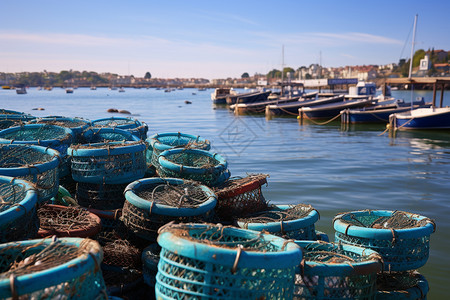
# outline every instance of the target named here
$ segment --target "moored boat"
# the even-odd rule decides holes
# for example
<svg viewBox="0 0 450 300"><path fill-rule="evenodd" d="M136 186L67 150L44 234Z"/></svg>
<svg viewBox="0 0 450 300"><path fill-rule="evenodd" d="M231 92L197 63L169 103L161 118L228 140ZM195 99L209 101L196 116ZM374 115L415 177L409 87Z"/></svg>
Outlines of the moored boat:
<svg viewBox="0 0 450 300"><path fill-rule="evenodd" d="M250 103L266 101L271 92L270 90L266 91L259 91L240 94L232 95L227 96L226 101L227 104L230 105L237 103Z"/></svg>
<svg viewBox="0 0 450 300"><path fill-rule="evenodd" d="M395 129L402 130L409 130L432 129L450 129L450 107L442 107L438 108L433 106L429 108L420 108L406 112L400 113L396 113L389 116L389 122Z"/></svg>
<svg viewBox="0 0 450 300"><path fill-rule="evenodd" d="M234 88L216 88L212 94L211 92L211 100L212 100L214 104L226 104L226 100L229 95L234 95L238 94L232 89Z"/></svg>
<svg viewBox="0 0 450 300"><path fill-rule="evenodd" d="M266 114L275 115L293 115L298 116L298 112L300 108L308 106L314 106L319 105L336 102L342 102L344 99L344 94L325 97L318 97L320 94L316 94L316 98L308 100L301 98L297 101L287 103L268 105L266 109Z"/></svg>
<svg viewBox="0 0 450 300"><path fill-rule="evenodd" d="M374 102L373 98L369 98L365 99L347 100L344 101L315 106L313 107L301 107L298 111L301 118L305 117L309 119L330 119L336 117L340 115L342 110L350 108L355 108L369 106L373 104Z"/></svg>

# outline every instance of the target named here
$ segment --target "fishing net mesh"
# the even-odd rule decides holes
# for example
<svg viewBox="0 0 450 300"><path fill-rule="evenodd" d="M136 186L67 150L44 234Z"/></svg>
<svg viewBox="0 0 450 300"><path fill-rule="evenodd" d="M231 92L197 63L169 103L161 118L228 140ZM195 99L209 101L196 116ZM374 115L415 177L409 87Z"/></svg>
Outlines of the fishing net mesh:
<svg viewBox="0 0 450 300"><path fill-rule="evenodd" d="M222 220L230 222L235 218L240 218L258 212L268 210L269 205L262 193L261 186L266 183L267 174L254 174L243 178L237 178L229 180L214 189L215 192L218 197L217 204L215 208L215 212L219 220Z"/></svg>
<svg viewBox="0 0 450 300"><path fill-rule="evenodd" d="M2 138L17 141L27 141L50 140L58 140L62 142L66 141L70 141L70 135L61 127L45 124L44 126L32 127L24 126L14 131L9 132L2 134Z"/></svg>
<svg viewBox="0 0 450 300"><path fill-rule="evenodd" d="M37 218L36 209L33 207L30 211L25 210L25 214L21 216L19 212L17 212L17 217L8 222L2 222L0 217L0 243L3 243L31 238L35 236L39 227L39 219ZM0 214L11 208L18 207L24 208L20 203L26 196L27 191L25 186L18 184L2 183L0 185Z"/></svg>
<svg viewBox="0 0 450 300"><path fill-rule="evenodd" d="M291 205L288 209L279 209L275 206L270 206L267 210L250 215L245 218L238 219L238 221L244 223L244 228L248 228L248 224L253 223L265 224L270 223L280 223L280 230L276 232L269 231L273 234L287 239L304 240L316 240L315 224L303 224L301 223L296 227L289 230L284 229L283 222L292 221L292 220L309 219L308 215L315 209L310 205L306 204Z"/></svg>
<svg viewBox="0 0 450 300"><path fill-rule="evenodd" d="M77 236L81 234L86 237L91 237L100 231L101 224L93 215L86 210L80 207L59 207L52 205L44 205L39 208L37 212L40 222L40 230L46 233L47 236L51 235L64 236ZM74 233L75 230L78 233Z"/></svg>
<svg viewBox="0 0 450 300"><path fill-rule="evenodd" d="M94 251L92 245L93 241L86 239L78 246L65 244L58 240L49 243L37 242L33 245L26 247L20 244L13 244L3 248L0 252L0 280L10 280L12 298L25 299L106 299L104 282L99 265L96 265L82 274L77 274L75 271L73 278L67 281L62 282L57 285L51 286L43 279L40 285L40 289L27 294L16 295L21 292L15 289L15 278L22 275L33 274L43 271L48 271L53 268L57 268L63 264L82 256L87 257L90 251ZM35 280L40 280L38 275Z"/></svg>
<svg viewBox="0 0 450 300"><path fill-rule="evenodd" d="M11 127L20 126L24 125L24 122L22 120L18 119L2 119L4 118L0 119L0 130L6 129Z"/></svg>
<svg viewBox="0 0 450 300"><path fill-rule="evenodd" d="M167 249L163 247L160 254L160 261L158 266L157 281L155 289L156 293L165 296L180 299L204 296L225 299L280 299L291 298L293 293L292 279L295 274L295 266L286 268L265 268L263 259L259 268L239 268L234 269L226 265L222 265L220 261L214 263L202 261L200 255L198 259L190 258L179 254L175 249ZM264 252L275 252L280 250L264 241L259 235L252 234L247 237L231 233L226 227L212 225L199 229L190 229L189 224L169 226L164 230L169 230L175 234L186 239L190 239L216 247L231 247L235 249L240 243L246 250Z"/></svg>
<svg viewBox="0 0 450 300"><path fill-rule="evenodd" d="M79 204L84 207L97 209L108 210L113 210L118 209L123 207L125 200L123 193L127 185L128 184L102 184L88 183L78 182L76 188L76 199Z"/></svg>
<svg viewBox="0 0 450 300"><path fill-rule="evenodd" d="M118 178L125 178L128 183L134 180L126 178L130 176L133 178L146 171L145 150L133 152L113 155L97 155L93 154L89 156L72 156L72 175L75 179L78 178L89 180L89 178L96 178L91 180L97 181L98 177L103 179L99 182L94 183L105 183L109 180L114 180ZM110 145L110 144L105 145L103 144L79 145L74 147L74 149L102 149L106 148L108 151L114 148L116 148L138 144L142 144L144 142L138 142L132 143L123 143Z"/></svg>
<svg viewBox="0 0 450 300"><path fill-rule="evenodd" d="M128 136L127 138L124 134L117 132L111 132L97 131L91 136L89 136L89 140L85 139L84 142L89 143L101 143L106 142L121 141L128 140Z"/></svg>
<svg viewBox="0 0 450 300"><path fill-rule="evenodd" d="M35 165L48 163L54 159L55 157L46 153L43 153L27 146L19 147L10 147L7 145L0 145L0 168L5 168L3 175L7 175L7 168L26 168L30 169L29 174L15 177L31 182L38 192L39 201L42 202L48 200L57 193L59 180L59 171L57 166L46 171L35 174L31 174L31 171L37 170Z"/></svg>
<svg viewBox="0 0 450 300"><path fill-rule="evenodd" d="M414 271L408 271L406 272L390 272L392 273L385 272L378 274L377 279L377 290L386 293L394 291L406 290L417 286L419 282L422 278L418 272Z"/></svg>
<svg viewBox="0 0 450 300"><path fill-rule="evenodd" d="M139 124L136 120L130 119L107 119L103 120L97 120L92 122L92 123L94 126L95 127L106 127L113 128L118 126L131 125L136 125L136 127L140 125Z"/></svg>
<svg viewBox="0 0 450 300"><path fill-rule="evenodd" d="M31 122L33 123L42 124L55 125L63 127L72 128L82 127L87 125L88 124L84 121L79 119L74 118L72 119L57 118L53 119L36 119L36 121Z"/></svg>
<svg viewBox="0 0 450 300"><path fill-rule="evenodd" d="M117 266L126 267L138 270L142 268L141 261L141 251L136 247L131 244L128 240L122 239L117 239L113 241L107 241L104 237L103 241L106 241L102 246L103 246L104 256L103 263L109 265Z"/></svg>
<svg viewBox="0 0 450 300"><path fill-rule="evenodd" d="M332 244L317 243L308 245L303 248L303 260L300 266L300 271L295 276L295 284L294 299L375 299L376 291L376 271L368 274L361 274L355 269L354 274L350 274L342 275L335 264L345 264L353 267L355 263L371 261L381 261L380 257L376 255L363 255L341 248L343 247L327 246ZM313 265L309 270L307 275L303 270L304 265L312 262L332 266L329 270L330 274L322 275L315 274Z"/></svg>
<svg viewBox="0 0 450 300"><path fill-rule="evenodd" d="M380 216L376 214L372 213L372 211L368 210L361 213L349 213L340 218L341 221L345 223L350 225L368 228L383 229L406 229L410 228L421 227L432 221L428 217L421 220L416 219L413 214L407 212L399 211L395 211L389 216Z"/></svg>

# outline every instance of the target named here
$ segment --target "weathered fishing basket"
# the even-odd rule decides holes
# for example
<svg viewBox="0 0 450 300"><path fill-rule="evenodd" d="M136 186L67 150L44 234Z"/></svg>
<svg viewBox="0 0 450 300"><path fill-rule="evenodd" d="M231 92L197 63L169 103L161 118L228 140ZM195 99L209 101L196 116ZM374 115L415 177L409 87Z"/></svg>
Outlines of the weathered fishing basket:
<svg viewBox="0 0 450 300"><path fill-rule="evenodd" d="M76 238L55 238L14 242L0 245L0 298L5 299L106 299L105 287L100 267L103 255L100 245L93 240Z"/></svg>
<svg viewBox="0 0 450 300"><path fill-rule="evenodd" d="M47 204L42 206L37 210L40 226L38 233L38 237L47 237L55 235L59 237L81 237L79 238L94 237L101 229L101 222L99 217L83 208L79 207L71 207Z"/></svg>
<svg viewBox="0 0 450 300"><path fill-rule="evenodd" d="M141 139L129 131L117 128L110 128L106 127L104 128L90 127L83 132L82 137L82 143L101 143L119 141L138 141Z"/></svg>
<svg viewBox="0 0 450 300"><path fill-rule="evenodd" d="M160 154L158 159L159 163L158 173L162 177L182 178L184 179L197 181L211 187L220 185L230 177L230 173L227 168L227 162L219 155L215 153L211 153L205 150L193 149L171 149L165 151Z"/></svg>
<svg viewBox="0 0 450 300"><path fill-rule="evenodd" d="M16 111L12 110L0 109L0 120L5 119L18 119L23 121L24 122L34 119L35 117L31 115L27 114L26 114L23 112Z"/></svg>
<svg viewBox="0 0 450 300"><path fill-rule="evenodd" d="M435 230L435 225L434 221L426 217L402 211L370 210L364 210L345 213L337 215L333 220L335 232L335 241L347 244L369 248L377 252L383 257L384 263L384 269L388 271L405 271L419 268L425 264L429 256L429 248L430 236Z"/></svg>
<svg viewBox="0 0 450 300"><path fill-rule="evenodd" d="M416 271L408 271L404 272L387 272L379 273L377 279L377 290L378 290L376 299L388 300L407 299L426 299L429 289L428 283L425 277Z"/></svg>
<svg viewBox="0 0 450 300"><path fill-rule="evenodd" d="M149 145L148 149L147 160L150 158L151 161L146 161L157 167L159 166L158 158L161 153L167 150L174 148L184 148L195 149L210 150L210 142L207 140L198 136L187 134L182 133L178 132L179 133L166 133L156 134L147 139Z"/></svg>
<svg viewBox="0 0 450 300"><path fill-rule="evenodd" d="M104 143L86 144L73 146L68 149L68 153L72 158L72 175L73 179L79 182L83 182L101 184L117 184L128 183L143 177L146 170L145 151L146 147L144 141L134 142L125 141L127 142L116 142Z"/></svg>
<svg viewBox="0 0 450 300"><path fill-rule="evenodd" d="M245 177L239 177L233 178L214 188L216 194L218 199L218 203L214 211L221 222L225 221L231 223L235 218L239 218L259 212L267 210L269 206L263 195L261 187L267 183L268 174L251 174Z"/></svg>
<svg viewBox="0 0 450 300"><path fill-rule="evenodd" d="M156 277L158 270L158 265L160 257L161 247L157 243L153 243L144 249L142 253L143 273L143 277L144 281L147 285L151 287L155 287L156 281Z"/></svg>
<svg viewBox="0 0 450 300"><path fill-rule="evenodd" d="M319 219L319 213L311 205L303 204L296 205L275 205L271 206L265 211L254 214L237 220L238 227L259 231L267 231L267 232L287 239L302 240L316 240L317 238L315 228L315 224Z"/></svg>
<svg viewBox="0 0 450 300"><path fill-rule="evenodd" d="M78 181L76 191L76 199L79 204L80 205L87 208L92 208L102 210L113 210L120 209L123 207L125 200L124 194L123 194L127 184L103 184L79 182Z"/></svg>
<svg viewBox="0 0 450 300"><path fill-rule="evenodd" d="M26 181L12 178L13 177L0 176L0 243L15 241L35 237L39 227L39 223L36 212L36 205L38 200L37 193L30 183Z"/></svg>
<svg viewBox="0 0 450 300"><path fill-rule="evenodd" d="M129 131L130 132L138 137L143 140L147 139L148 125L144 122L142 122L136 119L131 118L117 117L112 117L108 118L104 118L92 121L92 127L102 127L117 128Z"/></svg>
<svg viewBox="0 0 450 300"><path fill-rule="evenodd" d="M35 145L5 144L0 144L0 175L8 176L22 179L31 182L38 192L38 201L42 203L49 200L57 194L59 185L59 167L61 160L60 154L56 150Z"/></svg>
<svg viewBox="0 0 450 300"><path fill-rule="evenodd" d="M0 130L6 129L12 127L20 126L25 125L24 121L20 118L8 117L4 117L6 118L0 118Z"/></svg>
<svg viewBox="0 0 450 300"><path fill-rule="evenodd" d="M60 117L55 116L51 117L37 118L32 120L27 123L30 124L44 124L55 125L68 128L72 130L73 134L73 143L77 143L81 142L80 138L83 131L89 127L90 121L85 120L80 118L76 118Z"/></svg>
<svg viewBox="0 0 450 300"><path fill-rule="evenodd" d="M64 127L46 124L28 124L23 126L11 127L0 131L0 143L5 144L29 144L52 148L60 153L62 161L59 167L59 177L63 177L70 174L70 159L67 155L67 150L73 140L73 133L71 129Z"/></svg>
<svg viewBox="0 0 450 300"><path fill-rule="evenodd" d="M206 186L193 182L171 178L147 178L130 183L125 190L125 196L126 200L122 212L122 220L127 227L138 236L149 241L156 241L159 228L164 225L172 221L181 222L197 222L208 221L212 218L211 214L217 201L214 192Z"/></svg>
<svg viewBox="0 0 450 300"><path fill-rule="evenodd" d="M377 272L382 271L382 259L376 252L368 249L347 245L340 245L329 243L305 241L296 241L296 244L302 247L303 255L303 260L298 262L298 268L295 277L295 284L294 299L375 299L376 295L376 288Z"/></svg>
<svg viewBox="0 0 450 300"><path fill-rule="evenodd" d="M190 298L225 299L292 299L294 292L294 283L295 269L302 258L302 250L294 243L273 235L232 227L224 227L220 225L204 224L170 224L161 229L158 239L158 243L162 248L159 261L155 294L158 299L185 299Z"/></svg>

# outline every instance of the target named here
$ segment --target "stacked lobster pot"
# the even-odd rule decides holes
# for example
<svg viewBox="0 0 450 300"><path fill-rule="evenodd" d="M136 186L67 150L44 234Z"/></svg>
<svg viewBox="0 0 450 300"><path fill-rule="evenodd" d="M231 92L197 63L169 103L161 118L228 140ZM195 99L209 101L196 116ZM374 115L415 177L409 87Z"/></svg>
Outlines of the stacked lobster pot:
<svg viewBox="0 0 450 300"><path fill-rule="evenodd" d="M268 209L269 205L262 192L262 186L267 184L267 174L252 174L242 178L236 177L226 181L220 185L214 188L218 201L215 211L216 216L218 221L230 224L234 222L236 218L242 218Z"/></svg>
<svg viewBox="0 0 450 300"><path fill-rule="evenodd" d="M70 174L70 159L67 155L67 150L73 140L73 133L71 129L55 125L43 124L27 124L22 126L12 127L0 131L0 143L5 144L26 144L37 145L54 149L59 152L62 161L59 167L59 177L61 178L69 174Z"/></svg>
<svg viewBox="0 0 450 300"><path fill-rule="evenodd" d="M79 204L90 209L102 218L102 226L104 229L113 228L120 225L120 210L123 206L124 200L123 192L126 185L133 181L143 177L146 170L145 154L146 146L143 140L137 141L121 141L74 145L69 148L68 152L72 159L72 177L77 183L76 198Z"/></svg>
<svg viewBox="0 0 450 300"><path fill-rule="evenodd" d="M82 132L89 127L90 121L85 120L80 118L71 118L60 116L50 116L52 117L37 118L27 122L30 124L44 124L55 125L68 128L72 130L73 134L73 143L79 143L80 141Z"/></svg>
<svg viewBox="0 0 450 300"><path fill-rule="evenodd" d="M0 144L0 175L8 176L18 178L29 181L36 189L38 194L38 202L43 203L48 201L57 194L59 181L59 167L61 160L59 152L50 148L27 144Z"/></svg>
<svg viewBox="0 0 450 300"><path fill-rule="evenodd" d="M302 249L292 242L269 234L227 226L208 224L168 224L159 231L158 243L161 247L160 258L156 277L155 294L157 299L292 299L294 294L294 278L297 266L302 259Z"/></svg>
<svg viewBox="0 0 450 300"><path fill-rule="evenodd" d="M270 233L287 239L300 240L317 240L317 235L315 229L315 224L319 219L319 213L311 205L303 204L299 204L297 205L272 205L265 210L248 216L244 218L237 219L237 225L242 228L260 231L266 231Z"/></svg>
<svg viewBox="0 0 450 300"><path fill-rule="evenodd" d="M100 268L100 264L103 258L101 246L93 240L77 238L54 238L13 242L0 245L0 299L106 299L106 289Z"/></svg>
<svg viewBox="0 0 450 300"><path fill-rule="evenodd" d="M93 127L100 128L106 127L107 128L116 128L128 131L137 137L141 140L145 140L147 138L148 126L147 124L136 119L131 118L117 117L113 117L109 118L96 119L91 123Z"/></svg>
<svg viewBox="0 0 450 300"><path fill-rule="evenodd" d="M383 272L378 275L378 292L377 299L396 299L400 296L419 294L427 296L428 285L425 279L416 270L426 264L429 254L430 235L436 230L434 221L426 217L402 211L372 210L345 212L334 217L335 241L344 244L364 247L378 252L382 258L384 263ZM401 286L392 286L392 282L399 282Z"/></svg>
<svg viewBox="0 0 450 300"><path fill-rule="evenodd" d="M10 110L0 109L0 130L23 125L28 121L33 119L36 117L21 112Z"/></svg>
<svg viewBox="0 0 450 300"><path fill-rule="evenodd" d="M216 196L212 190L207 187L196 182L173 178L148 178L136 181L127 186L125 193L126 200L122 212L122 220L126 227L136 235L149 242L155 242L157 238L159 228L170 222L203 222L212 220L212 213L217 201Z"/></svg>
<svg viewBox="0 0 450 300"><path fill-rule="evenodd" d="M39 221L36 212L36 208L38 199L36 191L29 182L26 181L5 176L0 176L0 243L22 240L35 237L39 227Z"/></svg>

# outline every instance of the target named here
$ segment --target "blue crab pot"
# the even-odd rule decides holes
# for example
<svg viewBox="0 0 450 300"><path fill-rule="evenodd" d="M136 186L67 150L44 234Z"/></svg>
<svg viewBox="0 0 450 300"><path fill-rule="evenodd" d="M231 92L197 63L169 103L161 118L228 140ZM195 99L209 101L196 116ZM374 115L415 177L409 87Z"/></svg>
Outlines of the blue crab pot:
<svg viewBox="0 0 450 300"><path fill-rule="evenodd" d="M38 194L38 198L40 203L47 201L54 197L58 193L59 185L59 167L61 160L59 152L50 148L32 145L11 144L11 145L0 144L0 175L15 177L28 181L34 184Z"/></svg>
<svg viewBox="0 0 450 300"><path fill-rule="evenodd" d="M377 285L378 290L376 300L399 300L426 299L429 291L429 287L428 282L425 277L416 271L413 272L385 273L378 274Z"/></svg>
<svg viewBox="0 0 450 300"><path fill-rule="evenodd" d="M273 235L232 227L224 227L220 225L202 224L171 224L161 229L158 239L158 245L162 246L156 279L155 294L158 299L292 299L294 292L294 278L296 266L302 260L302 250L294 243Z"/></svg>
<svg viewBox="0 0 450 300"><path fill-rule="evenodd" d="M104 142L125 141L138 141L141 139L129 131L117 128L99 128L91 127L83 132L82 139L83 143L99 143Z"/></svg>
<svg viewBox="0 0 450 300"><path fill-rule="evenodd" d="M30 124L46 124L55 125L68 128L72 130L74 138L74 143L80 142L81 135L83 131L89 127L90 123L89 121L79 118L56 117L45 117L43 118L37 118L32 120L27 123Z"/></svg>
<svg viewBox="0 0 450 300"><path fill-rule="evenodd" d="M376 251L383 257L385 270L398 272L417 269L424 266L429 256L429 249L430 235L435 231L435 224L431 219L415 214L398 211L374 210L365 210L345 213L338 215L334 218L335 241L351 245L365 247ZM388 218L395 218L403 222L407 222L410 225L400 227L396 225L390 225L392 221Z"/></svg>
<svg viewBox="0 0 450 300"><path fill-rule="evenodd" d="M148 126L147 124L136 119L131 118L119 117L112 117L108 118L104 118L92 121L92 127L103 127L116 128L128 131L142 140L146 139L148 130Z"/></svg>
<svg viewBox="0 0 450 300"><path fill-rule="evenodd" d="M2 200L0 204L0 243L15 241L34 237L39 229L39 221L36 212L36 205L38 200L36 191L29 182L22 180L4 176L0 176L0 196Z"/></svg>
<svg viewBox="0 0 450 300"><path fill-rule="evenodd" d="M72 176L75 181L81 182L101 184L117 184L128 183L143 177L146 171L145 152L146 147L143 141L137 142L127 142L98 143L73 146L68 149L68 153L72 158Z"/></svg>

